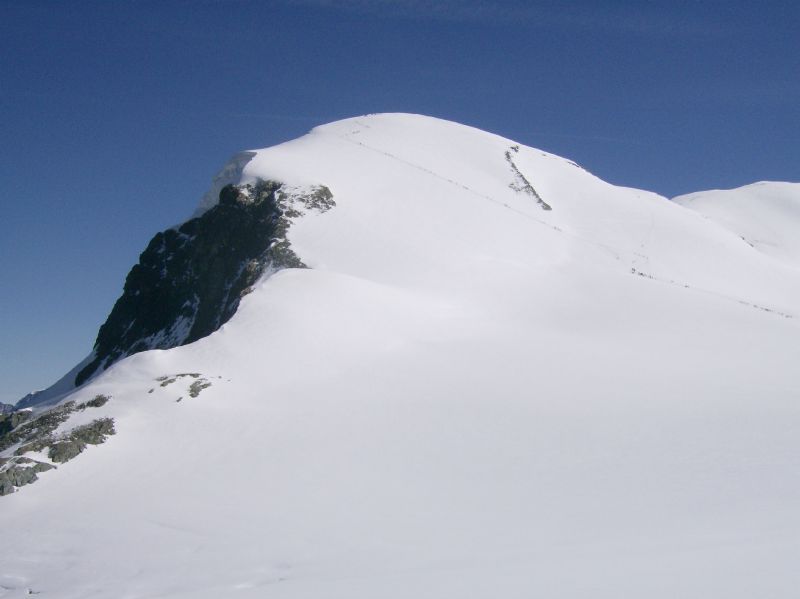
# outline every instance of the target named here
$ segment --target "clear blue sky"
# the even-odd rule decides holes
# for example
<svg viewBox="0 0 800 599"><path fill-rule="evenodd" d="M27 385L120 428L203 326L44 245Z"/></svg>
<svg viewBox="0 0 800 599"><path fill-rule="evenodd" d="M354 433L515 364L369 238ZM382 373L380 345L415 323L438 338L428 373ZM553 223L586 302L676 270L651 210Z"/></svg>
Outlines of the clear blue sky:
<svg viewBox="0 0 800 599"><path fill-rule="evenodd" d="M270 145L302 134L314 125L364 113L391 111L418 112L471 124L568 157L610 182L649 189L670 196L701 189L738 186L755 180L800 180L800 9L797 2L590 1L562 2L503 2L499 0L390 0L216 1L188 0L75 2L0 0L0 265L0 401L14 401L30 389L47 386L90 351L96 331L120 293L125 275L154 232L188 218L214 173L236 150Z"/></svg>

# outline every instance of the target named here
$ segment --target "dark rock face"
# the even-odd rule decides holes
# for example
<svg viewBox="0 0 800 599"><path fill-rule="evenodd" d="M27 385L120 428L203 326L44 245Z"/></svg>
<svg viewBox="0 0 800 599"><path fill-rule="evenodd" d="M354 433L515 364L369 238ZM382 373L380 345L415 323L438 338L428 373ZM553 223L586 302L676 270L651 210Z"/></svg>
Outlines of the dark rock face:
<svg viewBox="0 0 800 599"><path fill-rule="evenodd" d="M167 349L192 342L210 334L230 319L242 298L263 274L285 268L305 268L291 247L286 235L293 219L311 211L323 212L335 206L331 193L325 186L290 187L271 181L260 181L254 185L226 186L220 191L218 204L178 227L159 233L152 239L127 277L123 291L97 336L91 361L76 367L75 386L80 385L115 362L131 354L150 349ZM113 418L97 418L77 426L70 421L74 414L104 407L111 398L101 394L81 403L71 400L37 411L20 405L37 406L36 393L27 397L15 407L0 406L0 496L12 493L19 487L35 482L38 474L76 457L90 445L99 445L116 432ZM195 398L212 383L198 373L180 373L157 379L165 387L187 376L189 397ZM70 374L56 384L58 394L54 401L66 397L72 388Z"/></svg>
<svg viewBox="0 0 800 599"><path fill-rule="evenodd" d="M215 331L235 313L241 298L266 270L305 267L292 251L285 236L292 219L297 213L297 197L274 181L262 181L255 185L223 187L219 195L219 203L200 216L155 236L127 277L122 296L118 299L107 320L100 328L94 348L94 359L76 375L75 384L80 385L93 375L126 356L150 349L166 349L190 343ZM331 193L324 187L315 187L300 198L303 207L325 211L333 205Z"/></svg>

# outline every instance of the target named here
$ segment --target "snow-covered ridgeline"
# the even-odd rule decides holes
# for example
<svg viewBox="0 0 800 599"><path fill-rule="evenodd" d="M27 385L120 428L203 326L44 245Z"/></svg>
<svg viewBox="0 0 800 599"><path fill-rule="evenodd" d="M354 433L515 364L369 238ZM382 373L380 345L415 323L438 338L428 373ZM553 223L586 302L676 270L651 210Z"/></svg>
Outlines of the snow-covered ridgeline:
<svg viewBox="0 0 800 599"><path fill-rule="evenodd" d="M0 596L193 597L504 597L557 596L567 598L792 597L798 585L800 486L795 475L800 427L795 366L800 280L796 266L752 243L743 209L722 225L692 203L610 185L564 159L468 127L415 115L372 115L326 125L297 140L252 153L221 180L240 186L279 181L286 194L274 200L294 220L276 242L311 268L290 268L255 281L226 325L189 345L127 356L67 398L80 406L101 395L110 401L74 415L70 427L112 417L116 434L1 501ZM771 227L786 233L800 225L790 208ZM762 201L759 189L727 194L745 206ZM337 202L329 210L312 209L322 185Z"/></svg>

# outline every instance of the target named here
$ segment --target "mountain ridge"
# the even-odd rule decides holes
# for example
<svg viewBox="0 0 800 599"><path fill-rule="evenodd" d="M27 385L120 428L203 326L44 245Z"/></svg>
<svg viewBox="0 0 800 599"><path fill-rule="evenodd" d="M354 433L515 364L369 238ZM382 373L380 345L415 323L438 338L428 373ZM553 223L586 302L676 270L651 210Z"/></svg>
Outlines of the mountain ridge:
<svg viewBox="0 0 800 599"><path fill-rule="evenodd" d="M374 126L387 125L390 130L401 130L405 135L413 131L412 144L416 148L421 144L432 145L412 129L417 128L430 137L447 137L442 133L455 131L464 138L477 137L482 141L490 140L503 150L502 154L510 172L509 188L519 194L532 196L546 211L551 209L516 166L511 155L519 153L520 143L469 126L430 117L405 113L382 113L349 118L315 127L305 136L270 148L237 152L214 176L210 190L204 195L190 219L163 232L179 231L218 205L225 189L236 188L246 195L248 189L271 181L291 181L297 190L307 189L312 196L316 187L328 188L318 182L323 176L313 177L291 165L273 164L271 153L303 144L314 138L331 138L386 157L453 186L460 187L472 195L498 204L512 211L514 207L446 176L440 175L392 153L371 146L360 138ZM128 350L116 350L116 357L110 357L110 348L98 353L97 345L91 354L77 366L73 385L61 380L45 390L29 394L16 403L19 408L51 403L81 384L104 363L106 367L133 350L169 348L192 341L215 330L216 325L204 329L202 334L180 335L172 342L142 343L135 349L132 341L127 343ZM576 169L588 178L605 186L609 185L571 161L533 148L525 148L545 159ZM678 196L670 201L691 209L698 199L725 194L726 190L711 190ZM800 184L776 182L758 182L726 191L730 194L737 194L756 188L792 187ZM632 273L650 277L654 275L641 269L636 248L628 248ZM744 235L739 234L706 210L698 213L731 232L754 248ZM537 216L518 211L521 216L566 235L570 234L554 224L539 220ZM211 308L215 313L224 314L218 320L223 323L235 310L235 302L230 308L218 307ZM611 186L615 189L631 191L635 195L666 199L662 196L641 190ZM781 314L790 314L791 310L778 306L773 308L764 306ZM169 332L156 328L149 334L170 337ZM660 277L666 281L681 284L691 284L668 277ZM262 263L250 274L259 275L264 271ZM605 240L583 240L603 247ZM742 300L748 304L760 306L765 302ZM800 248L793 254L800 264ZM243 289L256 280L252 277ZM117 303L125 298L124 292ZM793 216L800 222L800 215Z"/></svg>
<svg viewBox="0 0 800 599"><path fill-rule="evenodd" d="M258 186L272 180L270 215L292 220L283 236L265 232L257 256L284 242L305 268L264 269L239 297L234 313L214 331L187 344L135 353L109 364L76 389L60 388L9 423L0 458L0 520L5 542L0 549L0 596L115 597L373 598L557 595L571 599L631 596L790 597L797 587L800 530L794 517L800 492L794 472L800 421L794 360L800 301L800 273L788 260L755 247L739 234L740 216L723 226L704 212L645 191L611 186L569 161L476 129L412 115L373 115L332 123L279 146L237 155L212 185L219 197L247 204ZM195 216L214 215L207 195Z"/></svg>

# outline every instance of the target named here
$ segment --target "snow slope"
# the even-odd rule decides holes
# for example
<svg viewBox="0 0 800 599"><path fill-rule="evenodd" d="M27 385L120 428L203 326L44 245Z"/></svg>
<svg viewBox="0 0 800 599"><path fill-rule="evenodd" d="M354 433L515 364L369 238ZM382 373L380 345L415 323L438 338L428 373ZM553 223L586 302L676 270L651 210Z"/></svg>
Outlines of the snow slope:
<svg viewBox="0 0 800 599"><path fill-rule="evenodd" d="M781 259L795 266L800 266L800 237L797 230L797 224L800 220L800 183L770 182L759 182L736 189L699 192L678 197L674 199L676 203L696 211L732 231L741 237L748 243L765 254Z"/></svg>
<svg viewBox="0 0 800 599"><path fill-rule="evenodd" d="M337 207L298 218L288 232L292 247L310 269L286 269L262 280L221 330L186 347L140 353L118 363L71 397L81 402L101 392L113 398L96 413L114 418L117 435L0 501L0 597L19 597L30 591L58 598L526 598L791 598L800 586L800 441L799 377L795 369L800 312L800 272L786 257L791 237L762 237L786 250L780 256L746 241L751 211L730 209L723 227L710 218L716 198L673 202L652 193L612 186L566 160L463 125L412 115L370 115L331 123L287 144L239 155L218 179L243 184L269 178L297 186L326 185ZM158 377L199 372L213 385L191 398L188 376L162 387ZM800 230L797 212L787 211L780 233ZM790 186L782 197L797 207L800 195ZM207 195L197 213L213 205Z"/></svg>

